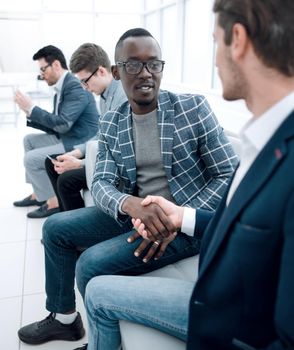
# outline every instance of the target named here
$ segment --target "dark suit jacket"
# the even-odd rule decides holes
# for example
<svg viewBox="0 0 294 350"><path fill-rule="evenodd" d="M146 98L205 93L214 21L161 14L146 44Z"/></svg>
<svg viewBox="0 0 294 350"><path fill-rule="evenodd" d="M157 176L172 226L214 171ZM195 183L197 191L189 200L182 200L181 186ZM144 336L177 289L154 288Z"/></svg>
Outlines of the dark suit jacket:
<svg viewBox="0 0 294 350"><path fill-rule="evenodd" d="M27 125L52 134L56 134L60 138L64 145L66 151L72 150L73 146L79 144L84 143L96 134L98 129L98 121L99 117L95 101L93 95L83 89L78 79L68 72L62 86L58 107L56 113L51 113L37 106L33 108L32 112L27 122Z"/></svg>
<svg viewBox="0 0 294 350"><path fill-rule="evenodd" d="M188 341L187 350L258 349L294 349L294 111L276 132L254 162L233 196L227 209L225 210L226 194L203 236L200 257L199 277L191 297Z"/></svg>

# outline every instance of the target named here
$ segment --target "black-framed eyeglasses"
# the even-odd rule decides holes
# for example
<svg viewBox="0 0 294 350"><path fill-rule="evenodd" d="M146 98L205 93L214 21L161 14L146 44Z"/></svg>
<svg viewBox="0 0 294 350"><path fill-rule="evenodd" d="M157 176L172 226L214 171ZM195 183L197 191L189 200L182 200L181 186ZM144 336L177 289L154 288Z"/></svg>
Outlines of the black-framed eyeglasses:
<svg viewBox="0 0 294 350"><path fill-rule="evenodd" d="M164 67L165 61L159 60L151 60L146 62L138 61L132 60L134 61L128 61L124 62L120 61L116 62L117 66L125 67L124 68L128 74L134 74L132 75L138 74L142 71L144 67L146 68L149 73L154 74L160 73L162 72Z"/></svg>
<svg viewBox="0 0 294 350"><path fill-rule="evenodd" d="M86 87L88 87L88 83L91 78L95 75L99 68L99 66L88 78L82 79L80 80L81 84L85 86Z"/></svg>
<svg viewBox="0 0 294 350"><path fill-rule="evenodd" d="M47 64L46 66L42 67L40 67L40 71L41 73L45 73L46 69L51 66L52 66L52 63Z"/></svg>

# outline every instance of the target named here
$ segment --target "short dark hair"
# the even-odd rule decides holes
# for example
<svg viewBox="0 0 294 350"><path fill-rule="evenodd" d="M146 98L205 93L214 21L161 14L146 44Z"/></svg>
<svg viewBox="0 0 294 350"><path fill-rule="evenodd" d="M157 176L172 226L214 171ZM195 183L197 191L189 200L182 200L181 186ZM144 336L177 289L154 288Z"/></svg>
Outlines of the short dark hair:
<svg viewBox="0 0 294 350"><path fill-rule="evenodd" d="M99 46L95 44L91 43L84 43L74 52L71 58L70 63L70 68L73 73L77 73L82 70L86 70L90 72L94 72L97 67L101 66L105 68L111 73L111 64L108 56L106 52Z"/></svg>
<svg viewBox="0 0 294 350"><path fill-rule="evenodd" d="M213 10L218 16L218 24L225 30L225 44L230 46L232 39L232 28L235 23L239 23L244 26L253 45L255 52L265 65L269 67L277 70L283 74L290 77L294 76L294 0L215 0Z"/></svg>
<svg viewBox="0 0 294 350"><path fill-rule="evenodd" d="M42 48L33 55L33 60L35 61L44 58L45 60L48 64L52 64L55 60L58 60L64 69L68 69L67 67L66 60L64 55L60 49L52 45L49 45Z"/></svg>
<svg viewBox="0 0 294 350"><path fill-rule="evenodd" d="M119 39L115 47L115 61L117 61L117 54L118 50L122 45L123 41L130 37L150 37L154 39L157 43L159 47L159 45L155 38L152 36L150 32L143 28L134 28L126 31Z"/></svg>

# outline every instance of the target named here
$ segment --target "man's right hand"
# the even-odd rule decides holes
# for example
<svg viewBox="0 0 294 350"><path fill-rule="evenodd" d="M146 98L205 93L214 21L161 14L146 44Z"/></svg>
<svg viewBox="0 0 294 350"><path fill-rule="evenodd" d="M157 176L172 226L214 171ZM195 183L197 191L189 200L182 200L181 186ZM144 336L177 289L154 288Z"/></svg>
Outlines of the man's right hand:
<svg viewBox="0 0 294 350"><path fill-rule="evenodd" d="M151 205L157 204L163 211L169 222L174 229L169 233L178 231L182 225L183 216L184 212L184 208L176 205L160 196L148 196L141 202L141 206L147 208ZM150 239L148 235L149 227L147 224L147 222L138 217L132 216L132 222L135 228L144 239Z"/></svg>
<svg viewBox="0 0 294 350"><path fill-rule="evenodd" d="M158 204L154 203L149 203L148 205L144 206L141 204L142 198L131 196L125 199L122 206L122 210L127 214L133 218L139 219L143 224L144 222L146 232L145 237L151 241L162 240L177 230L174 225Z"/></svg>
<svg viewBox="0 0 294 350"><path fill-rule="evenodd" d="M59 174L61 174L69 170L77 169L82 167L83 166L82 161L74 156L67 153L64 153L64 154L57 156L57 157L53 164L54 164L54 170Z"/></svg>

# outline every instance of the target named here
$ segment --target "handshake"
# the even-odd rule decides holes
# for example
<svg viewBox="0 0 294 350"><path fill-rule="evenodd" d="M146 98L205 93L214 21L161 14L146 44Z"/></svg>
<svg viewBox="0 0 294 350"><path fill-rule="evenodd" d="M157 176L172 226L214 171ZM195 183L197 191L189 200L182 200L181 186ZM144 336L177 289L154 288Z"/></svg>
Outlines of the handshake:
<svg viewBox="0 0 294 350"><path fill-rule="evenodd" d="M148 196L144 199L130 196L123 203L122 210L132 217L132 222L134 227L134 231L128 239L129 244L134 242L142 236L143 240L133 254L138 257L143 256L143 262L148 262L151 258L158 259L163 255L169 243L175 239L177 235L177 231L181 228L184 210L184 208L176 205L160 196Z"/></svg>

